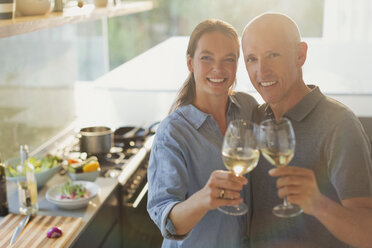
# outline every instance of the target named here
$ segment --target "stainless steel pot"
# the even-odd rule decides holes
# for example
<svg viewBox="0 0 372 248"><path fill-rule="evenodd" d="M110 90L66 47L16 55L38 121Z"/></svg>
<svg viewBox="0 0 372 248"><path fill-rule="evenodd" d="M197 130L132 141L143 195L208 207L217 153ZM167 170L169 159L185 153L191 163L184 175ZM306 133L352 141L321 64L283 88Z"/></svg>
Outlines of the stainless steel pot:
<svg viewBox="0 0 372 248"><path fill-rule="evenodd" d="M113 130L107 127L99 126L95 126L97 127L90 127L82 128L80 131L80 150L89 154L96 154L109 153L111 148L113 145Z"/></svg>

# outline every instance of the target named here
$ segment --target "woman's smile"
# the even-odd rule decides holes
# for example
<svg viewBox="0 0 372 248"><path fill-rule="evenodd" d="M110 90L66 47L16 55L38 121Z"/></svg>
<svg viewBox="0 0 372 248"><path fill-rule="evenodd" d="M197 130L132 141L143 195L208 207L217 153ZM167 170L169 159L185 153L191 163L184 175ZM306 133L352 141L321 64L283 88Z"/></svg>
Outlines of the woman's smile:
<svg viewBox="0 0 372 248"><path fill-rule="evenodd" d="M221 85L227 82L227 78L213 78L207 77L207 81L213 85L217 85L215 86Z"/></svg>

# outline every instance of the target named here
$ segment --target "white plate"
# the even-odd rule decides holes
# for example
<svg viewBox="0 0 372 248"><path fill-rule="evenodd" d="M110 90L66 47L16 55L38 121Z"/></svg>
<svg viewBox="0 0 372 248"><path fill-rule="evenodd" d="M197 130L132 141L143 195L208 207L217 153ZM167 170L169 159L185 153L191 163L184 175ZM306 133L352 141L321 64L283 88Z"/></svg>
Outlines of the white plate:
<svg viewBox="0 0 372 248"><path fill-rule="evenodd" d="M99 190L99 186L96 184L92 182L86 181L72 181L73 185L77 184L81 184L82 185L90 192L90 196L86 198L70 199L60 199L61 193L61 189L65 183L59 184L52 187L47 190L46 195L46 199L50 202L57 205L59 207L65 209L77 209L85 207L89 202L91 200L96 196Z"/></svg>

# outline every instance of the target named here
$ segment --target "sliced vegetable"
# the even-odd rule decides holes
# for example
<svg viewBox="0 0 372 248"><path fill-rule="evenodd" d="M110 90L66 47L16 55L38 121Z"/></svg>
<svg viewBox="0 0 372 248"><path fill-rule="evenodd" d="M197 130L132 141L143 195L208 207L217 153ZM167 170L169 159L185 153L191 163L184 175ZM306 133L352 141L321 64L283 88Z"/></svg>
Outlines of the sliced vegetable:
<svg viewBox="0 0 372 248"><path fill-rule="evenodd" d="M58 237L62 236L63 232L62 231L59 227L51 227L47 232L47 238L60 238Z"/></svg>
<svg viewBox="0 0 372 248"><path fill-rule="evenodd" d="M83 172L88 172L97 171L100 167L99 163L97 162L99 161L94 161L89 163L88 163L84 165L83 170Z"/></svg>
<svg viewBox="0 0 372 248"><path fill-rule="evenodd" d="M61 189L61 194L60 198L63 199L72 199L85 198L89 196L89 192L83 185L79 184L72 184L72 182L71 181L67 181L63 186Z"/></svg>
<svg viewBox="0 0 372 248"><path fill-rule="evenodd" d="M74 164L82 162L80 161L82 160L78 159L69 158L68 161L69 164Z"/></svg>
<svg viewBox="0 0 372 248"><path fill-rule="evenodd" d="M72 172L73 173L78 173L95 171L99 169L100 167L98 160L98 158L94 156L92 156L87 159L83 161L80 160L70 159L68 161L68 168L67 166L68 171Z"/></svg>

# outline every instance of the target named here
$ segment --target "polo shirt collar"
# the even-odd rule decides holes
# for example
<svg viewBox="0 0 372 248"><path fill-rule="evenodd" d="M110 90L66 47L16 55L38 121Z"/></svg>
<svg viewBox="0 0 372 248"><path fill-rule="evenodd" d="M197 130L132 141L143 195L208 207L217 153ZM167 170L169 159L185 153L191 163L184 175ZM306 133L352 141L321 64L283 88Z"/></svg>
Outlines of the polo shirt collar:
<svg viewBox="0 0 372 248"><path fill-rule="evenodd" d="M195 129L199 129L207 119L209 117L213 117L209 114L205 113L201 111L193 105L191 104L187 104L189 105L185 105L178 108L184 117ZM234 95L229 95L228 101L227 112L231 112L234 107L241 109L241 106Z"/></svg>
<svg viewBox="0 0 372 248"><path fill-rule="evenodd" d="M302 121L306 116L310 114L313 109L315 108L318 103L324 96L321 92L318 86L312 85L308 85L308 86L311 90L300 102L286 113L285 112L284 116L297 121L298 122ZM267 105L265 109L266 115L267 117L274 118L273 112L272 111L268 104Z"/></svg>
<svg viewBox="0 0 372 248"><path fill-rule="evenodd" d="M288 111L285 115L286 116L290 118L299 122L303 120L306 116L308 116L318 103L324 96L321 92L318 86L312 85L308 85L308 86L311 90L297 105Z"/></svg>

